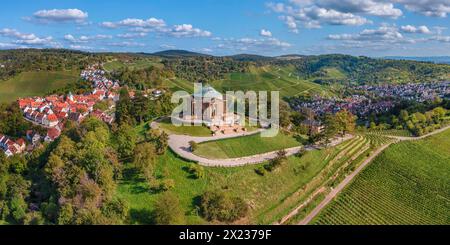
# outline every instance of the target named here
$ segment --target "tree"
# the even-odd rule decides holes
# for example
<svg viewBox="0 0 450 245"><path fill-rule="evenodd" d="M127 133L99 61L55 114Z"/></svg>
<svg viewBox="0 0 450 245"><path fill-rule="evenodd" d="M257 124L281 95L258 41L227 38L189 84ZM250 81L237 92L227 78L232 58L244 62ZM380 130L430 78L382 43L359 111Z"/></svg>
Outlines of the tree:
<svg viewBox="0 0 450 245"><path fill-rule="evenodd" d="M155 204L154 215L154 223L161 225L179 225L184 223L184 214L178 199L172 192L166 192L158 198Z"/></svg>
<svg viewBox="0 0 450 245"><path fill-rule="evenodd" d="M208 220L216 220L226 222L232 222L237 220L246 216L248 212L248 205L241 198L237 197L231 197L228 193L221 191L206 191L200 198L200 209L202 216Z"/></svg>
<svg viewBox="0 0 450 245"><path fill-rule="evenodd" d="M408 111L404 110L401 110L400 113L399 117L403 122L407 122L409 119L409 115Z"/></svg>
<svg viewBox="0 0 450 245"><path fill-rule="evenodd" d="M10 208L12 217L16 222L21 223L23 222L23 220L25 217L27 209L27 205L23 197L19 196L14 196L10 201Z"/></svg>
<svg viewBox="0 0 450 245"><path fill-rule="evenodd" d="M122 88L119 93L120 98L116 105L116 121L119 125L126 124L134 125L135 124L134 119L132 115L132 105L131 99L129 95L128 90L127 88Z"/></svg>
<svg viewBox="0 0 450 245"><path fill-rule="evenodd" d="M102 214L109 219L111 223L116 224L120 224L126 221L127 218L129 213L129 206L128 202L124 199L120 198L115 198L105 203L102 207Z"/></svg>
<svg viewBox="0 0 450 245"><path fill-rule="evenodd" d="M146 142L147 143L139 144L136 148L134 154L134 158L133 162L136 168L140 170L144 175L148 182L151 182L149 181L153 180L154 171L156 163L156 150L153 144Z"/></svg>
<svg viewBox="0 0 450 245"><path fill-rule="evenodd" d="M335 136L339 131L339 126L336 120L335 119L334 115L330 114L326 114L325 117L324 127L325 126L323 133L325 140L328 144L329 139Z"/></svg>
<svg viewBox="0 0 450 245"><path fill-rule="evenodd" d="M437 120L441 120L446 114L446 110L444 108L440 107L437 107L432 110L434 116Z"/></svg>
<svg viewBox="0 0 450 245"><path fill-rule="evenodd" d="M145 136L146 140L151 142L155 144L157 154L160 155L164 154L166 150L168 145L168 141L169 137L168 134L163 131L156 129L149 129L145 134Z"/></svg>
<svg viewBox="0 0 450 245"><path fill-rule="evenodd" d="M60 208L57 221L57 224L62 225L72 224L74 215L73 207L72 204L68 203L64 203Z"/></svg>
<svg viewBox="0 0 450 245"><path fill-rule="evenodd" d="M354 131L356 124L356 117L351 113L345 109L336 113L334 117L336 121L338 128L339 131L344 135L347 133L352 132Z"/></svg>
<svg viewBox="0 0 450 245"><path fill-rule="evenodd" d="M117 132L115 137L116 139L118 152L121 158L129 158L134 153L134 149L136 145L137 137L135 130L127 124L122 124L119 128Z"/></svg>

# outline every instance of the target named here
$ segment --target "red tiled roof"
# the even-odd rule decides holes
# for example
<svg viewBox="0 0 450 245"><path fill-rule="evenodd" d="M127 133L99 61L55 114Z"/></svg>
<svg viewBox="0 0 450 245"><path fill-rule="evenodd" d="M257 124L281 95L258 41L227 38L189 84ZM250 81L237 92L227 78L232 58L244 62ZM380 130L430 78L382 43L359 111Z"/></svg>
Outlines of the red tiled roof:
<svg viewBox="0 0 450 245"><path fill-rule="evenodd" d="M21 138L20 138L15 142L20 146L25 145L25 140Z"/></svg>
<svg viewBox="0 0 450 245"><path fill-rule="evenodd" d="M54 128L49 128L47 132L47 136L53 140L60 136L60 131L58 129Z"/></svg>
<svg viewBox="0 0 450 245"><path fill-rule="evenodd" d="M56 115L52 114L50 114L51 115L48 115L47 119L49 120L47 121L55 122L53 121L58 121L58 119Z"/></svg>

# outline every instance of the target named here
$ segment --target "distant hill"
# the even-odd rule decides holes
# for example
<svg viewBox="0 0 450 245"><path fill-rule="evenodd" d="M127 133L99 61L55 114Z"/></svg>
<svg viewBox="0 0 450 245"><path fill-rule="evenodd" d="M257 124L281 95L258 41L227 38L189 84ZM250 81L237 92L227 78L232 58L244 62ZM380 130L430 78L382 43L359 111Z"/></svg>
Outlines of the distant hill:
<svg viewBox="0 0 450 245"><path fill-rule="evenodd" d="M403 60L408 60L419 61L437 63L446 64L450 64L450 56L439 56L421 57L415 57L397 56L388 56L383 58L386 58L384 59Z"/></svg>
<svg viewBox="0 0 450 245"><path fill-rule="evenodd" d="M167 50L163 51L157 52L150 54L152 55L164 57L174 58L179 57L211 57L211 55L204 54L200 53L183 50Z"/></svg>
<svg viewBox="0 0 450 245"><path fill-rule="evenodd" d="M270 60L274 58L272 57L264 56L252 54L236 54L238 55L227 56L237 61L253 61Z"/></svg>
<svg viewBox="0 0 450 245"><path fill-rule="evenodd" d="M286 55L277 56L276 59L283 60L290 60L301 59L307 56L303 55L293 54L288 54Z"/></svg>

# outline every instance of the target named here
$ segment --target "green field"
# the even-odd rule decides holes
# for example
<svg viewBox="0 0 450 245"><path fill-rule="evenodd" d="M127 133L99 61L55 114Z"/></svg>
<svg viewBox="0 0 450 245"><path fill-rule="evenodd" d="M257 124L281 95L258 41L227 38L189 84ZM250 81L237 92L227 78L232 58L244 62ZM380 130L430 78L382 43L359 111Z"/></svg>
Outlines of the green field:
<svg viewBox="0 0 450 245"><path fill-rule="evenodd" d="M234 91L241 90L245 92L249 90L258 91L280 91L280 97L291 96L295 96L307 93L326 95L330 94L329 90L318 84L314 83L309 80L305 80L297 77L295 67L291 66L282 67L268 66L255 68L254 66L248 73L232 73L226 76L226 78L212 82L211 85L219 91L225 92L226 91Z"/></svg>
<svg viewBox="0 0 450 245"><path fill-rule="evenodd" d="M194 83L180 79L176 78L172 78L170 79L165 79L163 84L162 87L163 87L172 91L172 92L181 91L185 91L189 93L193 93L194 89Z"/></svg>
<svg viewBox="0 0 450 245"><path fill-rule="evenodd" d="M23 72L15 77L11 79L4 81L0 81L0 102L10 102L15 100L20 97L24 97L44 95L56 89L61 88L70 83L75 83L79 78L79 71L57 71L53 72L49 71L41 71L39 72Z"/></svg>
<svg viewBox="0 0 450 245"><path fill-rule="evenodd" d="M377 157L343 192L312 221L313 224L450 224L450 129L444 132L419 141L402 142L392 145Z"/></svg>
<svg viewBox="0 0 450 245"><path fill-rule="evenodd" d="M143 69L148 68L154 66L162 66L159 59L153 58L142 58L144 59L139 59L135 61L129 62L127 62L115 59L105 63L104 65L104 69L108 71L111 71L126 67L127 67L132 70L137 69Z"/></svg>
<svg viewBox="0 0 450 245"><path fill-rule="evenodd" d="M197 150L195 150L194 154L213 159L233 158L247 156L269 152L292 147L299 146L300 144L297 140L280 132L276 137L261 137L260 134L256 134L248 136L206 142L204 143L200 143Z"/></svg>

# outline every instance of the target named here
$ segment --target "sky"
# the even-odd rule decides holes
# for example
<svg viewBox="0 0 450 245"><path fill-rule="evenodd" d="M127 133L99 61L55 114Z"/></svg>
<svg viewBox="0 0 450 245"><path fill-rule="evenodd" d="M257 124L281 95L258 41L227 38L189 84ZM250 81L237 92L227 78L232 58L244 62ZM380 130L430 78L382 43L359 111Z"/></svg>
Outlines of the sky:
<svg viewBox="0 0 450 245"><path fill-rule="evenodd" d="M155 52L170 49L180 49L216 55L229 55L243 53L274 56L285 54L317 54L338 53L378 57L387 56L450 56L450 0L220 0L135 0L131 1L107 0L15 0L2 2L0 13L0 49L31 48L65 48L93 52Z"/></svg>

